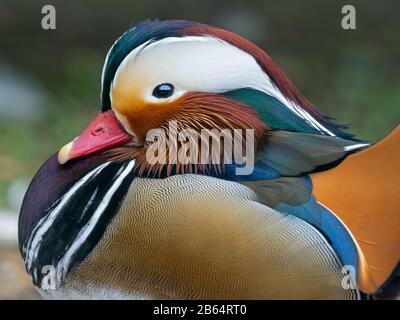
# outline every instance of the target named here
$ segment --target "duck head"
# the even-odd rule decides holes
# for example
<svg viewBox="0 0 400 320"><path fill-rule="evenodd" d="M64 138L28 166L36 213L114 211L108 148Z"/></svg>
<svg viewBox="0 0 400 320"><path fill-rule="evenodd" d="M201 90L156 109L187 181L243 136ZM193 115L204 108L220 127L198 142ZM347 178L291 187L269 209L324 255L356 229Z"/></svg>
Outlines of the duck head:
<svg viewBox="0 0 400 320"><path fill-rule="evenodd" d="M145 156L150 144L147 136L151 130L168 127L170 122L175 120L179 129L190 128L199 133L201 129L254 129L254 142L257 149L268 140L268 131L276 129L349 138L335 123L321 113L300 93L266 53L249 41L233 33L203 24L186 21L146 21L126 31L112 46L105 60L102 76L102 108L99 114L82 134L61 149L58 154L59 163L64 164L69 160L105 150L109 159L125 160L135 158L141 171L154 171L156 167L148 162Z"/></svg>

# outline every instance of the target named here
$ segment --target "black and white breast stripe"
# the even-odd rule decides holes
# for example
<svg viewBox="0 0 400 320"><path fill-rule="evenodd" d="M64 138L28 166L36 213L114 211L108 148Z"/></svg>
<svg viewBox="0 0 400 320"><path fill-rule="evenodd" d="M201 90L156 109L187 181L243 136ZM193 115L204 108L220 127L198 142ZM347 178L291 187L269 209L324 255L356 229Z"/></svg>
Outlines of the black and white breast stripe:
<svg viewBox="0 0 400 320"><path fill-rule="evenodd" d="M111 220L117 212L134 177L134 169L135 160L121 162L108 162L97 167L65 189L62 196L53 202L46 211L45 215L37 224L23 245L23 252L26 268L36 286L42 287L43 278L49 276L50 269L52 285L59 286L67 274L92 251L103 235Z"/></svg>

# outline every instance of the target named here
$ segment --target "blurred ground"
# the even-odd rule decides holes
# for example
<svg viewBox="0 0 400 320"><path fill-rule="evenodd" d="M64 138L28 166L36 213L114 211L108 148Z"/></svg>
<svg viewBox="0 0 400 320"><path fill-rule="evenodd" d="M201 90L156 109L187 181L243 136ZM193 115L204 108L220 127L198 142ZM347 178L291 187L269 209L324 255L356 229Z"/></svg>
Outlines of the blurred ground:
<svg viewBox="0 0 400 320"><path fill-rule="evenodd" d="M40 296L33 287L31 281L27 275L25 269L22 259L17 248L17 223L18 219L15 211L0 209L0 299L38 299Z"/></svg>
<svg viewBox="0 0 400 320"><path fill-rule="evenodd" d="M13 247L4 247L0 247L0 299L40 299L39 295L33 287L31 282L27 275L18 251Z"/></svg>
<svg viewBox="0 0 400 320"><path fill-rule="evenodd" d="M342 123L351 125L350 130L363 140L375 141L387 135L400 121L400 61L399 20L400 2L395 0L383 0L379 2L352 0L357 12L357 31L344 31L341 27L341 8L349 1L291 0L223 0L219 1L155 0L144 1L104 0L70 1L31 0L0 0L0 211L10 212L15 217L0 215L0 298L37 298L29 284L16 248L16 216L26 187L38 167L62 145L77 135L97 112L99 104L100 78L104 58L113 41L131 25L148 18L196 20L229 29L248 38L267 51L278 64L313 103ZM41 8L46 4L54 4L57 14L57 30L44 31L41 27Z"/></svg>

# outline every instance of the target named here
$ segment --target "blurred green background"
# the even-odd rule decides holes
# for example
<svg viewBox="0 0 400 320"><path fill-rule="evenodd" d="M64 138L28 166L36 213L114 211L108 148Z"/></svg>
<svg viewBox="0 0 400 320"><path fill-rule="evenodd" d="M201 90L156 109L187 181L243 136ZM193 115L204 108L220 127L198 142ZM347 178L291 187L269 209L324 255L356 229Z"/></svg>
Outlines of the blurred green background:
<svg viewBox="0 0 400 320"><path fill-rule="evenodd" d="M360 1L281 0L277 1L207 0L193 2L187 0L109 1L103 0L73 1L0 0L0 212L16 215L27 184L40 165L63 144L77 135L98 111L102 64L108 49L117 37L131 25L148 18L197 20L231 30L248 38L267 51L293 81L313 103L342 123L351 125L350 131L362 139L376 141L388 134L400 121L400 18L400 1L383 0L378 2ZM341 26L341 8L346 4L354 4L357 14L357 30L343 30ZM41 9L47 3L56 7L56 30L42 30L41 25ZM30 297L24 290L14 297ZM2 258L1 248L6 246L0 239L0 262ZM0 298L5 287L0 281ZM11 233L15 234L13 227L11 218ZM8 291L3 296L13 297Z"/></svg>

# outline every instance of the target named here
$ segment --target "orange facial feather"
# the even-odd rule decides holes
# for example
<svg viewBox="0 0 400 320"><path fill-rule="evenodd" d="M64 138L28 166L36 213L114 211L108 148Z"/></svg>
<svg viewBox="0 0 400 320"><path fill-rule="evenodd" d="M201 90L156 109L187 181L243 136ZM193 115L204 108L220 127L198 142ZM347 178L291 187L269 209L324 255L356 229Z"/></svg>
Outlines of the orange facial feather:
<svg viewBox="0 0 400 320"><path fill-rule="evenodd" d="M150 164L146 154L150 144L146 140L146 134L153 129L168 129L169 121L176 121L178 131L189 128L195 131L198 136L197 141L191 141L196 147L196 153L200 158L199 145L203 141L208 144L201 135L201 130L206 129L210 130L215 129L222 130L226 129L231 132L235 129L254 129L254 150L259 149L264 141L269 129L252 108L218 94L200 93L188 93L172 102L142 104L141 107L118 109L126 119L141 143L141 147L120 147L109 151L108 156L115 160L137 159L137 170L139 175L154 176L158 175L166 168L167 174L171 173L172 164ZM177 173L198 172L206 173L213 165L217 172L222 170L222 165L194 163L182 164L177 158L176 169ZM168 156L170 151L166 148L163 152ZM212 137L213 143L219 137ZM241 143L245 144L245 139L241 139ZM221 159L224 159L224 154L220 154ZM223 152L223 146L220 151Z"/></svg>

